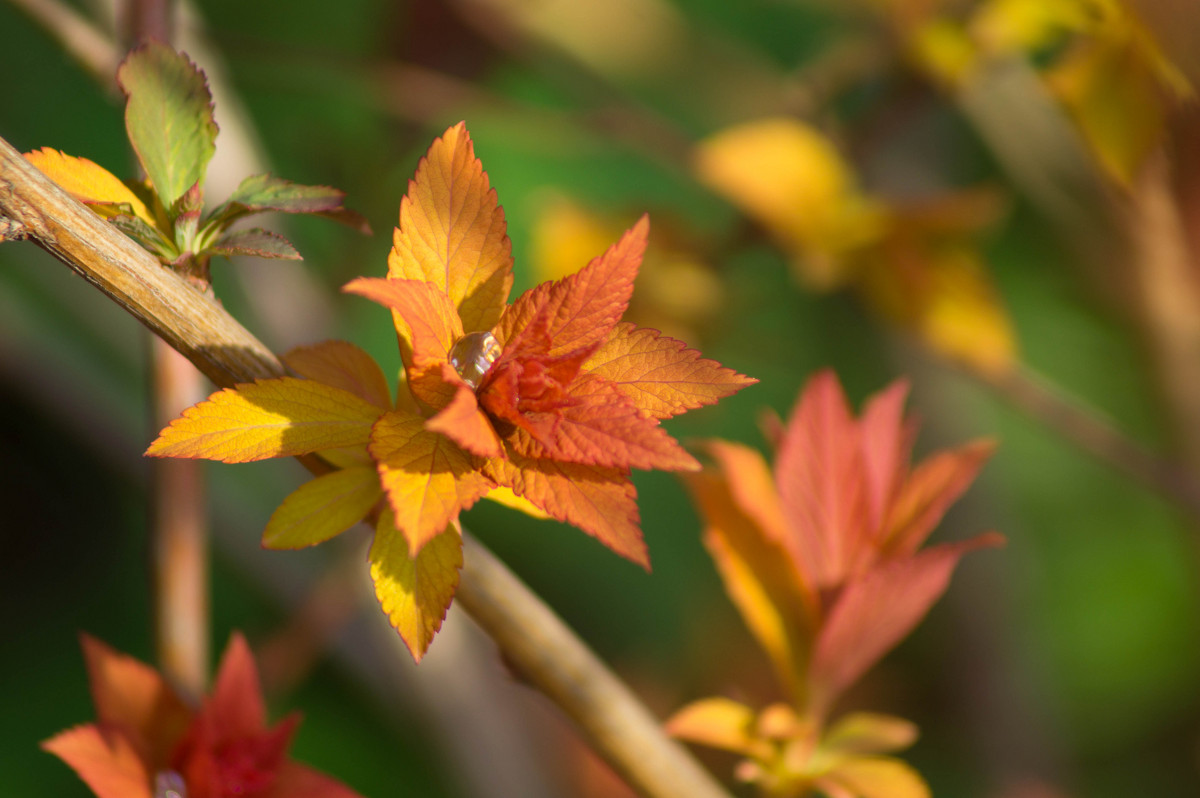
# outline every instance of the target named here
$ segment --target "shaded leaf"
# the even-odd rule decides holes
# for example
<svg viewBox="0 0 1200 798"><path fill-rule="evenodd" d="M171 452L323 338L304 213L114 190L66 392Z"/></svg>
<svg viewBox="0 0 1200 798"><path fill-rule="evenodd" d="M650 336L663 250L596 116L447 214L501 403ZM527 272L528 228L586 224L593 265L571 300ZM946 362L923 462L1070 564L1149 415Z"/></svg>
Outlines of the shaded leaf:
<svg viewBox="0 0 1200 798"><path fill-rule="evenodd" d="M499 318L511 287L511 245L507 236L505 218L474 149L464 123L458 123L433 143L418 167L400 207L399 222L389 260L389 278L431 282L451 299L467 331L490 330Z"/></svg>
<svg viewBox="0 0 1200 798"><path fill-rule="evenodd" d="M326 186L303 185L268 174L260 174L245 178L225 203L212 212L205 226L223 229L236 220L259 212L274 211L286 213L319 215L347 225L367 234L371 233L369 225L362 216L343 207L345 194L341 190Z"/></svg>
<svg viewBox="0 0 1200 798"><path fill-rule="evenodd" d="M763 754L764 743L756 738L755 731L756 713L750 707L730 699L716 697L696 701L675 712L665 723L665 731L672 736L702 745L752 756Z"/></svg>
<svg viewBox="0 0 1200 798"><path fill-rule="evenodd" d="M285 377L241 384L215 393L206 400L188 409L163 430L145 453L152 456L213 459L231 463L305 454L316 451L362 445L369 441L371 426L379 416L379 409L351 393L316 381Z"/></svg>
<svg viewBox="0 0 1200 798"><path fill-rule="evenodd" d="M628 306L636 276L646 247L649 228L648 216L643 216L618 242L577 272L553 283L544 283L522 294L506 311L495 331L497 337L503 346L511 346L522 331L535 329L544 331L552 343L547 355L558 356L597 345L605 339L620 320Z"/></svg>
<svg viewBox="0 0 1200 798"><path fill-rule="evenodd" d="M344 468L315 478L305 483L285 499L273 513L264 531L262 543L265 548L278 549L296 549L323 542L347 530L362 520L383 495L377 470L369 464L357 467Z"/></svg>
<svg viewBox="0 0 1200 798"><path fill-rule="evenodd" d="M406 535L412 552L419 553L424 545L438 535L464 511L495 486L476 469L472 457L451 440L440 434L426 430L423 418L400 411L393 411L380 417L372 430L369 450L377 463L381 481L395 515L395 525Z"/></svg>
<svg viewBox="0 0 1200 798"><path fill-rule="evenodd" d="M90 205L102 216L109 217L121 212L120 206L127 205L131 213L151 227L155 225L154 217L139 197L123 182L102 167L87 158L71 156L48 147L24 154L27 160L76 199Z"/></svg>
<svg viewBox="0 0 1200 798"><path fill-rule="evenodd" d="M650 570L649 557L639 525L640 518L636 502L636 492L625 470L529 458L510 453L508 460L492 459L484 463L484 472L500 486L511 488L516 495L526 499L551 517L578 527L618 554Z"/></svg>
<svg viewBox="0 0 1200 798"><path fill-rule="evenodd" d="M912 745L920 735L916 725L902 718L878 713L854 712L839 718L824 736L821 743L824 749L842 754L876 754L902 750Z"/></svg>
<svg viewBox="0 0 1200 798"><path fill-rule="evenodd" d="M385 613L404 641L415 661L419 662L442 623L458 585L463 560L461 535L453 524L430 538L414 557L408 534L397 529L390 509L381 513L369 556L376 595Z"/></svg>
<svg viewBox="0 0 1200 798"><path fill-rule="evenodd" d="M391 393L387 379L376 361L366 352L352 343L338 340L331 340L312 345L294 348L280 357L286 366L301 377L318 381L347 391L383 409L391 409Z"/></svg>
<svg viewBox="0 0 1200 798"><path fill-rule="evenodd" d="M859 443L857 429L839 382L832 371L824 370L810 379L792 412L776 461L776 484L805 574L819 587L836 583L863 542L865 513Z"/></svg>
<svg viewBox="0 0 1200 798"><path fill-rule="evenodd" d="M139 160L164 207L171 208L179 197L195 184L202 184L208 163L214 153L217 127L213 119L212 100L204 75L187 57L160 43L151 41L132 51L117 70L118 83L128 99L125 116L128 135Z"/></svg>
<svg viewBox="0 0 1200 798"><path fill-rule="evenodd" d="M882 563L861 577L847 584L830 609L817 639L810 674L810 680L817 705L825 708L913 629L947 588L950 577L960 558L966 553L977 548L1003 544L1003 538L994 532L966 541L932 547L911 557Z"/></svg>
<svg viewBox="0 0 1200 798"><path fill-rule="evenodd" d="M712 403L758 381L701 356L683 342L664 336L652 329L638 328L631 324L622 323L617 325L607 339L583 364L584 370L605 378L632 401L639 410L661 420Z"/></svg>
<svg viewBox="0 0 1200 798"><path fill-rule="evenodd" d="M260 228L252 228L233 232L218 239L207 251L213 254L228 257L239 255L275 259L302 260L302 256L289 241L280 234Z"/></svg>

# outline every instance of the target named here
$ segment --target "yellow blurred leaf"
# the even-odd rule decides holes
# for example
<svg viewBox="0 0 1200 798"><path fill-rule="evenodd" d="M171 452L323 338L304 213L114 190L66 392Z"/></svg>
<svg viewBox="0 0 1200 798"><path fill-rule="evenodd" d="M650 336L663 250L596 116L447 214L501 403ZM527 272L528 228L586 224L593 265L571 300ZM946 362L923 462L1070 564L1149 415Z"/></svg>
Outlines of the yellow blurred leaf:
<svg viewBox="0 0 1200 798"><path fill-rule="evenodd" d="M116 207L121 204L128 204L135 215L151 226L155 227L155 220L142 201L118 178L94 162L86 158L71 156L48 147L25 154L25 158L77 200L93 206L93 210L106 218L116 215L121 211Z"/></svg>
<svg viewBox="0 0 1200 798"><path fill-rule="evenodd" d="M695 701L676 712L666 721L665 730L672 736L694 743L753 756L769 755L771 749L756 734L756 713L750 707L730 699L717 697Z"/></svg>
<svg viewBox="0 0 1200 798"><path fill-rule="evenodd" d="M902 761L888 757L852 757L838 764L836 768L822 775L815 783L817 787L828 790L834 794L855 796L859 798L930 798L931 793L928 786L918 772ZM841 788L834 793L832 787Z"/></svg>
<svg viewBox="0 0 1200 798"><path fill-rule="evenodd" d="M311 380L284 377L242 384L216 392L206 400L188 409L163 430L145 453L152 456L211 459L229 463L255 461L274 457L302 455L316 451L365 445L369 439L371 427L381 412L378 408L349 392Z"/></svg>
<svg viewBox="0 0 1200 798"><path fill-rule="evenodd" d="M904 749L913 744L919 735L916 725L902 718L878 713L854 712L839 718L824 736L820 745L826 750L844 754L870 754L885 753Z"/></svg>
<svg viewBox="0 0 1200 798"><path fill-rule="evenodd" d="M266 549L294 549L318 544L343 532L362 520L383 495L378 474L374 468L368 465L338 470L312 479L288 496L273 513L264 532L262 542Z"/></svg>
<svg viewBox="0 0 1200 798"><path fill-rule="evenodd" d="M876 239L883 230L884 212L880 204L860 193L849 169L832 143L811 127L791 118L769 118L731 127L699 143L695 153L695 170L700 180L765 226L789 253L801 278L813 288L831 288L845 281L849 275L843 255Z"/></svg>
<svg viewBox="0 0 1200 798"><path fill-rule="evenodd" d="M459 572L462 566L462 539L456 525L451 525L428 541L414 557L406 535L395 527L391 510L381 512L369 556L376 595L385 613L404 641L415 661L419 662L441 626L459 583Z"/></svg>

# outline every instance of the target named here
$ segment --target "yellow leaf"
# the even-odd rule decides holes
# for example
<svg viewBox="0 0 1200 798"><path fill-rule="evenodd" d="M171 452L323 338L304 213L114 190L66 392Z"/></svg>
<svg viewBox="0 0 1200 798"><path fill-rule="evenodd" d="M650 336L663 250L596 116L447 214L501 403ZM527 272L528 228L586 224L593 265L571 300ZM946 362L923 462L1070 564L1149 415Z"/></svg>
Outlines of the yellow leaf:
<svg viewBox="0 0 1200 798"><path fill-rule="evenodd" d="M350 528L363 519L384 494L375 468L368 465L338 470L312 479L288 496L271 516L263 535L263 547L274 549L292 549L315 545L331 538Z"/></svg>
<svg viewBox="0 0 1200 798"><path fill-rule="evenodd" d="M315 381L285 377L241 384L215 393L206 400L188 409L163 430L145 453L152 456L212 459L230 463L306 454L315 451L365 445L369 439L371 426L379 416L379 409L351 393Z"/></svg>
<svg viewBox="0 0 1200 798"><path fill-rule="evenodd" d="M373 358L359 347L346 341L330 340L313 345L294 348L282 356L283 362L299 376L321 382L350 392L383 409L391 409L391 395L387 380L379 366Z"/></svg>
<svg viewBox="0 0 1200 798"><path fill-rule="evenodd" d="M396 528L391 510L381 512L369 556L376 595L383 610L417 662L421 660L434 636L440 628L457 588L463 560L461 535L455 524L434 536L414 557L406 535Z"/></svg>
<svg viewBox="0 0 1200 798"><path fill-rule="evenodd" d="M918 736L918 730L914 723L898 717L878 713L856 712L839 718L821 740L821 745L825 750L845 754L875 754L901 750L913 744Z"/></svg>
<svg viewBox="0 0 1200 798"><path fill-rule="evenodd" d="M793 258L802 280L816 288L832 288L848 278L847 265L841 258L844 254L876 239L883 231L884 211L880 205L859 192L851 172L831 142L811 127L790 118L769 118L739 125L717 133L699 144L695 154L695 168L699 179L765 226Z"/></svg>
<svg viewBox="0 0 1200 798"><path fill-rule="evenodd" d="M450 297L467 332L491 330L501 315L512 283L511 245L507 236L504 213L475 153L464 123L458 123L435 141L421 162L400 207L400 217L389 259L389 278L429 281Z"/></svg>
<svg viewBox="0 0 1200 798"><path fill-rule="evenodd" d="M424 545L438 535L464 511L496 485L478 471L471 456L445 436L426 430L423 418L400 411L393 411L380 417L372 431L369 451L377 463L381 481L395 515L395 524L407 537L411 551L419 553Z"/></svg>
<svg viewBox="0 0 1200 798"><path fill-rule="evenodd" d="M509 487L496 487L486 494L484 498L506 507L526 514L534 518L544 520L551 517L524 497L517 496Z"/></svg>
<svg viewBox="0 0 1200 798"><path fill-rule="evenodd" d="M741 753L751 756L769 754L771 748L755 736L756 713L750 707L730 699L717 697L695 701L676 712L666 721L665 730L674 737L710 747Z"/></svg>
<svg viewBox="0 0 1200 798"><path fill-rule="evenodd" d="M902 761L888 757L851 757L843 761L816 781L816 786L838 795L852 795L861 798L930 798L931 793L928 786L918 772ZM839 789L835 792L828 788L834 785Z"/></svg>
<svg viewBox="0 0 1200 798"><path fill-rule="evenodd" d="M77 200L95 206L93 209L106 218L118 214L117 205L126 203L131 207L134 214L151 226L155 227L155 220L142 201L118 178L94 162L86 158L71 156L51 148L47 147L24 154L25 158Z"/></svg>

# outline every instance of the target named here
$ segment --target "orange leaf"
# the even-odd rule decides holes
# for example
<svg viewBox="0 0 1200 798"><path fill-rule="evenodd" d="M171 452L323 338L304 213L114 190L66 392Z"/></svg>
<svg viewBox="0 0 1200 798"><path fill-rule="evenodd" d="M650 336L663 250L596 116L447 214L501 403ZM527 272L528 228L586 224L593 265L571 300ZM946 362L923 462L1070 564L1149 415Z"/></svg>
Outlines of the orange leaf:
<svg viewBox="0 0 1200 798"><path fill-rule="evenodd" d="M882 545L884 556L891 557L909 555L916 551L936 526L950 506L967 490L995 449L995 443L989 440L980 440L954 450L940 452L921 462L904 484L888 517Z"/></svg>
<svg viewBox="0 0 1200 798"><path fill-rule="evenodd" d="M752 756L763 753L764 742L754 737L756 714L750 707L730 699L715 697L695 701L676 712L665 722L665 731L672 736L702 745Z"/></svg>
<svg viewBox="0 0 1200 798"><path fill-rule="evenodd" d="M391 409L391 393L387 379L374 359L360 348L350 342L331 340L313 345L294 348L281 357L288 368L301 377L318 381L347 391L383 409Z"/></svg>
<svg viewBox="0 0 1200 798"><path fill-rule="evenodd" d="M270 792L263 798L361 798L363 797L340 782L316 770L289 760L282 763L272 783Z"/></svg>
<svg viewBox="0 0 1200 798"><path fill-rule="evenodd" d="M617 325L607 339L583 364L584 370L605 378L632 400L638 409L657 418L666 418L712 403L758 381L727 368L712 360L701 358L700 353L680 341L664 336L652 329L638 328L631 324L622 323Z"/></svg>
<svg viewBox="0 0 1200 798"><path fill-rule="evenodd" d="M559 281L542 284L520 296L504 314L495 332L501 344L508 347L522 330L539 328L543 323L551 342L549 356L558 356L600 344L621 319L632 295L634 281L646 247L649 224L648 217L644 216L602 255L577 272Z"/></svg>
<svg viewBox="0 0 1200 798"><path fill-rule="evenodd" d="M426 422L426 429L447 436L465 450L481 457L504 457L504 452L495 430L486 415L481 411L474 391L457 377L452 368L447 364L442 364L443 378L448 384L456 384L454 398L439 412Z"/></svg>
<svg viewBox="0 0 1200 798"><path fill-rule="evenodd" d="M431 283L411 280L368 278L357 278L344 286L343 291L360 295L392 309L397 331L401 338L405 365L426 369L446 361L451 347L463 334L463 325L448 296Z"/></svg>
<svg viewBox="0 0 1200 798"><path fill-rule="evenodd" d="M385 510L380 516L369 557L376 595L385 613L404 641L415 661L419 662L442 623L457 588L463 560L461 535L455 525L448 526L430 538L414 557L409 540L410 536L396 527L390 510Z"/></svg>
<svg viewBox="0 0 1200 798"><path fill-rule="evenodd" d="M704 542L717 567L728 595L741 614L747 626L769 657L781 682L793 698L802 699L805 689L804 672L808 659L816 609L815 598L808 589L785 548L756 522L730 491L730 483L708 471L684 478L705 517L706 525ZM745 456L736 459L745 462L758 453L730 444L724 444L728 448L742 450Z"/></svg>
<svg viewBox="0 0 1200 798"><path fill-rule="evenodd" d="M490 459L484 465L485 473L499 485L511 488L517 496L524 498L554 518L574 525L596 538L616 553L650 570L649 558L639 525L640 518L636 502L636 491L625 470L540 459L532 459L513 454L508 460Z"/></svg>
<svg viewBox="0 0 1200 798"><path fill-rule="evenodd" d="M401 411L393 411L380 417L372 431L369 449L378 466L381 481L395 515L395 524L407 537L409 547L414 554L419 554L425 544L438 535L465 510L494 487L491 481L477 470L471 456L444 435L426 430L423 418Z"/></svg>
<svg viewBox="0 0 1200 798"><path fill-rule="evenodd" d="M378 473L372 465L341 469L312 479L288 496L273 513L263 534L262 546L273 549L296 549L321 543L345 531L361 521L383 495Z"/></svg>
<svg viewBox="0 0 1200 798"><path fill-rule="evenodd" d="M819 715L846 689L910 632L945 591L953 571L962 556L973 549L1003 544L1003 538L994 532L965 541L932 547L911 557L885 562L845 586L827 614L817 639L810 674L810 682Z"/></svg>
<svg viewBox="0 0 1200 798"><path fill-rule="evenodd" d="M98 206L95 210L106 218L120 213L116 206L127 203L135 215L151 226L155 227L155 219L142 201L118 178L94 162L86 158L71 156L48 147L24 154L26 159L80 202Z"/></svg>
<svg viewBox="0 0 1200 798"><path fill-rule="evenodd" d="M540 452L537 446L518 446L526 456L551 458L559 461L611 467L674 470L698 470L700 466L659 424L657 420L643 414L614 386L602 378L584 374L570 385L568 394L572 402L549 416L531 437L545 449ZM542 414L526 413L535 423Z"/></svg>
<svg viewBox="0 0 1200 798"><path fill-rule="evenodd" d="M834 584L841 578L865 537L865 510L858 431L837 378L832 371L825 370L814 376L806 386L789 419L776 462L776 484L807 576L818 586Z"/></svg>
<svg viewBox="0 0 1200 798"><path fill-rule="evenodd" d="M276 457L301 455L321 450L363 445L369 440L371 426L379 415L379 408L344 390L311 380L284 377L241 384L212 394L208 399L188 409L163 430L145 453L151 456L213 459L229 463L253 461Z"/></svg>
<svg viewBox="0 0 1200 798"><path fill-rule="evenodd" d="M192 713L156 670L136 659L113 649L101 641L85 634L80 637L88 673L89 685L96 711L97 721L103 726L127 730L139 755L148 763L165 763L175 744L182 735Z"/></svg>
<svg viewBox="0 0 1200 798"><path fill-rule="evenodd" d="M104 733L94 725L85 725L66 730L43 742L40 747L64 760L99 798L154 798L151 791L152 775L146 763L141 760L129 741L119 732Z"/></svg>
<svg viewBox="0 0 1200 798"><path fill-rule="evenodd" d="M450 299L467 331L484 331L493 328L500 316L512 284L512 258L504 214L480 161L475 156L472 141L462 121L437 138L419 164L400 207L399 222L389 260L389 278L431 282Z"/></svg>
<svg viewBox="0 0 1200 798"><path fill-rule="evenodd" d="M866 523L872 532L879 530L881 534L885 514L893 501L906 472L915 430L904 422L903 409L909 386L907 380L898 380L889 387L872 397L866 402L858 425L861 437L863 477L866 503Z"/></svg>

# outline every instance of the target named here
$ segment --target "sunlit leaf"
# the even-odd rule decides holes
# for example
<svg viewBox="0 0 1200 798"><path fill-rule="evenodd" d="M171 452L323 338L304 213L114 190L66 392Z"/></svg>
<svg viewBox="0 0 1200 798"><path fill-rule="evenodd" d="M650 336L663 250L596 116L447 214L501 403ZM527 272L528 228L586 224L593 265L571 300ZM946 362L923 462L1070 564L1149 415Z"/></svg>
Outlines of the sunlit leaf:
<svg viewBox="0 0 1200 798"><path fill-rule="evenodd" d="M584 363L584 369L611 382L642 411L657 418L667 418L692 409L711 404L757 381L721 365L715 361L702 358L699 353L680 341L660 335L657 331L624 323L618 324L605 342Z"/></svg>
<svg viewBox="0 0 1200 798"><path fill-rule="evenodd" d="M420 163L401 204L399 222L389 260L389 278L431 282L449 297L467 331L490 330L499 318L511 286L511 245L507 236L505 218L474 149L464 123L457 124L436 140Z"/></svg>
<svg viewBox="0 0 1200 798"><path fill-rule="evenodd" d="M215 393L206 400L187 410L162 431L146 452L150 456L212 459L230 463L304 454L321 450L363 445L369 440L371 427L379 415L379 409L351 393L316 381L285 377L242 384Z"/></svg>
<svg viewBox="0 0 1200 798"><path fill-rule="evenodd" d="M477 470L471 455L443 435L426 430L423 418L400 411L393 411L380 417L372 431L369 449L378 466L381 481L395 515L395 525L406 535L412 551L418 554L424 545L438 535L464 511L496 485Z"/></svg>
<svg viewBox="0 0 1200 798"><path fill-rule="evenodd" d="M164 207L169 209L183 193L196 184L202 184L208 163L214 153L217 127L213 119L212 98L204 75L187 57L158 42L149 41L130 53L117 71L118 82L128 99L125 116L128 135L139 160Z"/></svg>
<svg viewBox="0 0 1200 798"><path fill-rule="evenodd" d="M376 595L384 611L417 662L422 659L433 637L440 628L458 585L462 559L462 542L460 532L452 525L430 538L415 556L412 551L408 536L395 527L391 510L381 513L369 556Z"/></svg>
<svg viewBox="0 0 1200 798"><path fill-rule="evenodd" d="M484 498L493 502L541 520L550 519L549 515L534 505L528 500L518 496L509 487L498 487L491 490Z"/></svg>
<svg viewBox="0 0 1200 798"><path fill-rule="evenodd" d="M474 391L459 379L452 401L426 422L426 429L447 436L465 450L481 457L503 457L504 453L500 439L488 418L480 408ZM453 370L448 364L443 364L444 380L450 384L454 381Z"/></svg>
<svg viewBox="0 0 1200 798"><path fill-rule="evenodd" d="M140 198L123 182L102 167L87 158L71 156L48 147L25 154L25 158L76 199L92 206L101 215L107 217L120 213L120 205L128 205L131 212L152 228L155 224L154 218Z"/></svg>
<svg viewBox="0 0 1200 798"><path fill-rule="evenodd" d="M363 466L341 469L317 477L305 483L285 499L273 513L263 534L263 547L275 549L292 549L315 545L331 538L350 528L360 521L384 495L375 467Z"/></svg>

